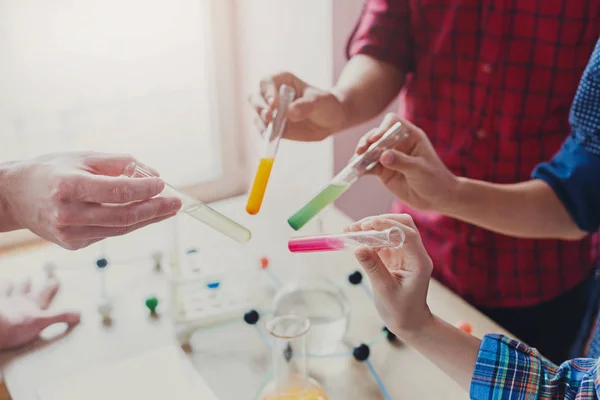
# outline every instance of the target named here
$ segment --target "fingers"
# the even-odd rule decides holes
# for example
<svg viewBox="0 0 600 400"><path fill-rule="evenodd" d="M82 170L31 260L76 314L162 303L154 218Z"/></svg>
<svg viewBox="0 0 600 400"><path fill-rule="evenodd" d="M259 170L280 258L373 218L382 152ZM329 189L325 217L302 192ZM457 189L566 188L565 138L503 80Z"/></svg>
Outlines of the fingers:
<svg viewBox="0 0 600 400"><path fill-rule="evenodd" d="M124 176L106 176L87 174L81 174L79 175L65 177L62 181L58 183L53 195L56 199L68 202L79 201L94 203L119 203L119 204L150 199L162 192L165 186L164 182L159 177L141 178L132 178Z"/></svg>
<svg viewBox="0 0 600 400"><path fill-rule="evenodd" d="M363 269L369 277L372 285L375 292L380 293L390 286L394 283L394 278L377 253L372 249L365 247L360 247L355 252L355 256Z"/></svg>
<svg viewBox="0 0 600 400"><path fill-rule="evenodd" d="M61 231L57 238L62 243L58 243L70 249L77 249L76 244L86 244L85 242L89 240L102 239L109 237L120 236L127 234L151 224L159 222L172 217L177 213L173 212L127 226L110 227L90 226L68 227Z"/></svg>
<svg viewBox="0 0 600 400"><path fill-rule="evenodd" d="M41 309L44 310L48 309L48 308L57 294L60 287L59 283L55 281L48 281L44 286L37 294L35 297L35 300Z"/></svg>
<svg viewBox="0 0 600 400"><path fill-rule="evenodd" d="M290 122L299 122L304 120L308 118L315 108L315 104L318 99L316 96L310 96L306 97L303 97L295 101L291 104L288 112L287 117Z"/></svg>
<svg viewBox="0 0 600 400"><path fill-rule="evenodd" d="M271 77L267 77L262 79L259 84L260 92L262 97L270 109L271 110L275 109L278 99L278 88L281 83L277 84L275 80L281 80L282 74L278 74Z"/></svg>
<svg viewBox="0 0 600 400"><path fill-rule="evenodd" d="M146 169L156 176L159 176L158 171L142 163L129 154L104 154L99 153L95 154L91 154L86 157L84 161L86 165L92 169L94 173L101 175L114 176L114 177L119 176L125 173L127 168L131 165L138 165Z"/></svg>
<svg viewBox="0 0 600 400"><path fill-rule="evenodd" d="M272 108L267 104L262 95L256 94L250 95L249 102L256 113L256 119L261 122L263 126L267 127L266 126L272 119ZM264 131L264 128L259 131Z"/></svg>
<svg viewBox="0 0 600 400"><path fill-rule="evenodd" d="M58 323L65 323L71 326L78 324L80 321L80 313L76 312L62 312L44 311L38 316L37 316L33 324L37 330L41 331L40 332L49 326Z"/></svg>
<svg viewBox="0 0 600 400"><path fill-rule="evenodd" d="M355 150L355 153L358 155L362 154L367 150L371 143L372 143L377 140L372 141L372 139L370 138L377 136L377 135L381 136L381 133L380 133L378 128L374 128L370 130L367 133L361 137L359 141Z"/></svg>
<svg viewBox="0 0 600 400"><path fill-rule="evenodd" d="M284 84L294 88L297 98L302 98L304 95L304 88L308 85L291 73L287 72L282 72L264 78L260 81L259 88L259 94L250 95L249 101L258 116L266 126L272 121L273 115L273 111L277 108L279 101L279 87ZM300 102L294 102L290 107L288 115L292 122L298 121L301 116L306 114L306 109L307 105Z"/></svg>
<svg viewBox="0 0 600 400"><path fill-rule="evenodd" d="M369 146L381 138L383 134L393 126L396 122L401 121L405 122L400 119L397 115L392 113L388 113L377 128L372 129L365 135L360 140L356 149L356 154L362 154L367 150Z"/></svg>
<svg viewBox="0 0 600 400"><path fill-rule="evenodd" d="M415 272L418 275L425 274L429 274L432 267L431 261L424 247L419 233L415 223L411 216L407 214L386 214L384 215L367 217L350 225L347 230L352 231L384 230L394 226L400 227L405 235L405 241L401 250L396 250L401 252L407 257L413 261L404 264L404 269ZM418 262L413 260L420 260Z"/></svg>
<svg viewBox="0 0 600 400"><path fill-rule="evenodd" d="M67 206L57 212L57 225L62 228L90 226L119 227L131 226L140 222L176 212L182 207L182 201L177 198L156 197L149 200L131 203L125 205L117 204L103 204L85 203Z"/></svg>
<svg viewBox="0 0 600 400"><path fill-rule="evenodd" d="M418 144L423 141L428 141L426 134L419 128L405 119L401 118L394 114L387 114L382 121L379 127L372 129L359 140L356 149L356 154L363 154L370 146L381 138L385 132L389 130L392 126L398 122L401 122L408 132L408 135L395 149L403 152L409 155Z"/></svg>
<svg viewBox="0 0 600 400"><path fill-rule="evenodd" d="M385 168L400 172L405 173L417 170L422 168L425 166L422 158L410 156L405 153L395 150L386 150L381 156L379 161Z"/></svg>

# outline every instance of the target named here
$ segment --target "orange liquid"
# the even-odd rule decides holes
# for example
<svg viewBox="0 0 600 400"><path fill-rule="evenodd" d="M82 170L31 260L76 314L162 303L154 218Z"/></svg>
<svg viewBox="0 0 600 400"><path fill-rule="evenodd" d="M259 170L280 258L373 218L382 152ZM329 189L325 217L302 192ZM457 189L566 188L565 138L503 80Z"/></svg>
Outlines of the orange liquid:
<svg viewBox="0 0 600 400"><path fill-rule="evenodd" d="M301 389L292 387L287 389L285 394L268 395L264 397L263 396L263 400L328 400L327 394L320 388L315 387L307 389Z"/></svg>
<svg viewBox="0 0 600 400"><path fill-rule="evenodd" d="M254 215L259 212L264 196L274 161L274 158L262 158L260 161L249 196L247 201L246 210L249 214Z"/></svg>
<svg viewBox="0 0 600 400"><path fill-rule="evenodd" d="M303 380L296 376L289 376L283 393L274 394L273 381L270 388L267 387L267 394L263 394L260 398L263 400L328 400L328 397L325 391L315 382L311 378L307 381Z"/></svg>

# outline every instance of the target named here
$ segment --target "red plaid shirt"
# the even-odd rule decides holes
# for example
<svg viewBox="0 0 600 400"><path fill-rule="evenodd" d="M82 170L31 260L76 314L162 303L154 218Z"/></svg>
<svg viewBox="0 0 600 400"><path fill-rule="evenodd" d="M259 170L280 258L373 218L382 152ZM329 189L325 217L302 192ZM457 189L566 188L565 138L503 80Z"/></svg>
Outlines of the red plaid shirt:
<svg viewBox="0 0 600 400"><path fill-rule="evenodd" d="M405 116L427 132L442 160L457 175L499 183L512 183L530 179L530 173L539 162L550 159L570 132L568 115L579 81L600 33L600 0L367 0L362 16L349 42L348 55L365 54L395 65L409 74L405 88ZM433 212L416 212L398 203L394 211L410 213L414 217L435 265L434 276L472 304L488 307L515 307L530 306L551 299L572 288L589 276L593 267L590 238L577 242L514 239L466 224Z"/></svg>

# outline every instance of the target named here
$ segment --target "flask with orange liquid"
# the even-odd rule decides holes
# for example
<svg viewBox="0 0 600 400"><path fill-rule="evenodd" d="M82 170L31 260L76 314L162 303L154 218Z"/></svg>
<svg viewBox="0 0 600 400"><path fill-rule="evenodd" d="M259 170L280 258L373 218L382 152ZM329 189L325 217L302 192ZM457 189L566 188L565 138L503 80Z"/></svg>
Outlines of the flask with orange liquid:
<svg viewBox="0 0 600 400"><path fill-rule="evenodd" d="M259 397L262 400L329 400L323 388L313 379L308 376L306 352L306 335L310 329L310 322L308 318L292 315L281 315L268 322L266 326L274 341L272 348L273 354L273 380L264 388Z"/></svg>

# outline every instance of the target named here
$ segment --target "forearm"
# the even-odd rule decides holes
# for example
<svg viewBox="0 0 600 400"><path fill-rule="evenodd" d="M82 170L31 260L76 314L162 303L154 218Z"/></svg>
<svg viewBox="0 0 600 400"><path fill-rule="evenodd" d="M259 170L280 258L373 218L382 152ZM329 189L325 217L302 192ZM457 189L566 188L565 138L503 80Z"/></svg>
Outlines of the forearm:
<svg viewBox="0 0 600 400"><path fill-rule="evenodd" d="M406 343L423 355L466 390L469 391L481 341L477 338L460 330L436 317L433 317L429 325L420 331L418 335L414 335L404 339Z"/></svg>
<svg viewBox="0 0 600 400"><path fill-rule="evenodd" d="M359 124L373 118L382 112L396 97L404 84L405 78L405 73L394 66L365 55L356 55L346 65L338 81L332 91L342 104L348 117L344 129Z"/></svg>
<svg viewBox="0 0 600 400"><path fill-rule="evenodd" d="M10 196L12 172L16 163L12 162L0 163L0 232L5 232L20 229L20 227L12 215L10 204Z"/></svg>
<svg viewBox="0 0 600 400"><path fill-rule="evenodd" d="M506 235L515 237L540 239L549 238L559 238L571 240L581 239L587 233L580 230L550 186L541 180L535 180L514 184L497 184L460 177L457 189L444 205L437 210L451 217Z"/></svg>

